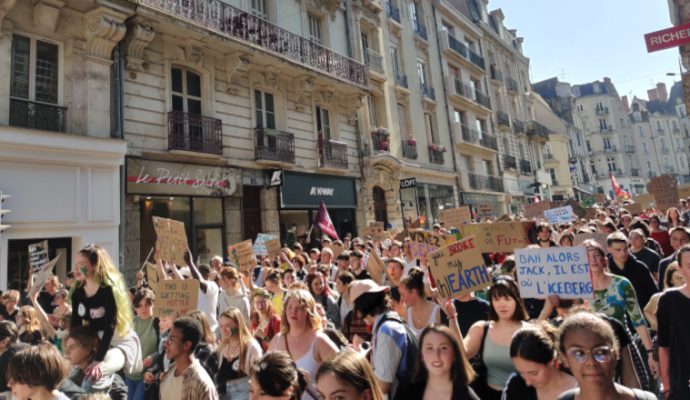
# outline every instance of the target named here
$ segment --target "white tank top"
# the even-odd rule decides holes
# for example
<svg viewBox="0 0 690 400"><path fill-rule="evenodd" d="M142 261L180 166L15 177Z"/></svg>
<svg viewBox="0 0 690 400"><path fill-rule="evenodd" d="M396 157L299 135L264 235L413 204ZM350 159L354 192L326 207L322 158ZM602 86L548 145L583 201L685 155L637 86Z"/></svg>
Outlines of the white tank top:
<svg viewBox="0 0 690 400"><path fill-rule="evenodd" d="M406 322L409 328L414 332L416 337L419 338L424 328L429 325L435 323L435 319L438 309L441 307L435 303L433 308L428 321L423 327L418 329L414 325L412 314L412 309L407 307L407 317Z"/></svg>
<svg viewBox="0 0 690 400"><path fill-rule="evenodd" d="M311 347L309 351L303 355L300 359L294 360L297 367L307 372L309 376L309 387L313 393L316 393L316 388L314 380L319 366L319 364L316 360L314 354L317 335L315 335L312 341ZM306 390L302 397L302 400L317 400L310 395Z"/></svg>

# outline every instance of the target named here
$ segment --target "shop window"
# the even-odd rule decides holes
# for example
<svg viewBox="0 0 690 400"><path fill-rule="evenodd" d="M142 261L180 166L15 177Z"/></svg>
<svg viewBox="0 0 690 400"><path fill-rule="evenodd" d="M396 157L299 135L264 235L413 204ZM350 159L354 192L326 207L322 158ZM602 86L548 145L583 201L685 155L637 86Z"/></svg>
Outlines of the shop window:
<svg viewBox="0 0 690 400"><path fill-rule="evenodd" d="M377 186L375 186L372 193L374 202L374 209L375 217L376 221L382 221L387 224L388 222L387 212L386 195L384 189Z"/></svg>
<svg viewBox="0 0 690 400"><path fill-rule="evenodd" d="M59 278L62 283L66 276L67 272L71 270L72 262L72 254L77 250L72 248L72 238L40 238L15 240L15 239L8 240L8 265L11 266L7 271L7 288L10 290L17 290L22 291L26 289L29 269L28 245L46 240L48 241L49 254L50 260L60 254L60 258L57 262L53 272Z"/></svg>

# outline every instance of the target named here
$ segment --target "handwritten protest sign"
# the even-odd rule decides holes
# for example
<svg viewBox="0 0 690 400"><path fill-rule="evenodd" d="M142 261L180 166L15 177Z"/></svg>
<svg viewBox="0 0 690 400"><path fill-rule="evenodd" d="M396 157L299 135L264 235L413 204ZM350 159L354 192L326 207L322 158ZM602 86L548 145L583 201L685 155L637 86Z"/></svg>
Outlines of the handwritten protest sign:
<svg viewBox="0 0 690 400"><path fill-rule="evenodd" d="M678 206L679 200L679 196L677 188L677 182L676 178L670 175L665 175L651 178L647 186L648 190L653 196L655 200L657 210L664 212L669 208Z"/></svg>
<svg viewBox="0 0 690 400"><path fill-rule="evenodd" d="M276 238L272 238L272 239L265 241L265 246L267 250L267 253L268 257L272 258L276 258L280 256L281 246L280 239Z"/></svg>
<svg viewBox="0 0 690 400"><path fill-rule="evenodd" d="M157 266L156 265L146 261L145 266L145 270L146 278L148 282L149 286L153 288L158 282L159 281L158 270Z"/></svg>
<svg viewBox="0 0 690 400"><path fill-rule="evenodd" d="M572 206L568 205L567 206L546 210L544 210L544 216L548 222L548 223L553 224L570 223L575 217L573 211Z"/></svg>
<svg viewBox="0 0 690 400"><path fill-rule="evenodd" d="M170 219L153 216L153 222L154 228L157 236L156 247L160 252L161 259L172 262L180 266L185 266L184 253L188 247L186 232L184 223Z"/></svg>
<svg viewBox="0 0 690 400"><path fill-rule="evenodd" d="M255 255L266 256L268 255L268 250L266 247L265 242L273 238L273 236L266 234L262 233L258 233L253 245L254 247L254 251Z"/></svg>
<svg viewBox="0 0 690 400"><path fill-rule="evenodd" d="M487 219L495 217L495 213L492 205L487 203L477 204L477 214L478 218L483 219Z"/></svg>
<svg viewBox="0 0 690 400"><path fill-rule="evenodd" d="M530 223L516 222L508 223L491 223L464 225L459 230L463 238L468 237L472 235L476 235L476 245L482 253L505 252L512 252L517 248L525 247L530 244L528 233Z"/></svg>
<svg viewBox="0 0 690 400"><path fill-rule="evenodd" d="M428 254L429 266L440 295L447 299L457 298L474 291L490 286L491 278L488 272L474 236L471 236L439 249Z"/></svg>
<svg viewBox="0 0 690 400"><path fill-rule="evenodd" d="M562 247L560 248L530 249L518 249L515 253L517 274L521 298L545 298L549 295L556 295L560 298L570 299L593 298L593 286L585 247Z"/></svg>
<svg viewBox="0 0 690 400"><path fill-rule="evenodd" d="M608 233L601 233L595 232L597 233L583 233L574 235L574 239L573 246L579 246L586 240L591 239L595 241L603 247L604 251L607 251L607 241Z"/></svg>
<svg viewBox="0 0 690 400"><path fill-rule="evenodd" d="M364 227L359 230L359 237L366 240L367 237L373 237L374 231L371 227Z"/></svg>
<svg viewBox="0 0 690 400"><path fill-rule="evenodd" d="M436 250L441 247L448 245L456 241L455 235L436 235L431 232L422 230L410 230L409 233L411 240L411 246L413 257L418 258L424 257L430 252Z"/></svg>
<svg viewBox="0 0 690 400"><path fill-rule="evenodd" d="M543 218L543 211L552 208L551 201L546 200L529 204L523 206L524 210L524 216L527 218L531 218L538 219Z"/></svg>
<svg viewBox="0 0 690 400"><path fill-rule="evenodd" d="M688 199L686 198L690 197L690 185L681 185L683 186L678 186L677 190L680 199Z"/></svg>
<svg viewBox="0 0 690 400"><path fill-rule="evenodd" d="M595 201L598 203L605 203L607 200L607 198L605 194L603 193L595 193Z"/></svg>
<svg viewBox="0 0 690 400"><path fill-rule="evenodd" d="M372 238L375 240L382 241L388 238L389 237L388 233L385 229L385 225L384 222L380 221L374 221L376 222L371 222L369 228L371 229L372 233Z"/></svg>
<svg viewBox="0 0 690 400"><path fill-rule="evenodd" d="M190 311L197 309L197 305L199 292L199 282L192 279L176 280L165 280L161 281L156 285L154 290L156 295L156 307L154 307L154 315L157 317L164 317L172 315L175 313L180 316L185 314Z"/></svg>
<svg viewBox="0 0 690 400"><path fill-rule="evenodd" d="M55 258L44 265L43 268L33 275L33 283L30 290L28 294L30 299L31 298L41 291L43 287L48 280L53 274L52 273L54 267L59 259L61 255L59 252Z"/></svg>
<svg viewBox="0 0 690 400"><path fill-rule="evenodd" d="M633 201L638 204L640 204L643 209L647 209L651 207L651 205L654 201L654 197L651 194L647 193L648 194L644 194L638 195L633 197Z"/></svg>
<svg viewBox="0 0 690 400"><path fill-rule="evenodd" d="M256 265L256 261L251 240L246 240L241 242L228 246L228 254L231 262L238 267L239 271L243 272L252 270Z"/></svg>
<svg viewBox="0 0 690 400"><path fill-rule="evenodd" d="M471 223L471 211L469 206L460 206L462 207L441 210L439 214L439 219L445 223L445 227L448 229L452 227L459 227L459 226Z"/></svg>
<svg viewBox="0 0 690 400"><path fill-rule="evenodd" d="M29 260L31 271L36 274L39 271L50 261L49 256L49 249L48 242L49 241L45 240L40 242L31 244L28 247Z"/></svg>
<svg viewBox="0 0 690 400"><path fill-rule="evenodd" d="M641 204L637 203L628 204L628 205L624 207L634 216L639 215L643 213L643 209Z"/></svg>

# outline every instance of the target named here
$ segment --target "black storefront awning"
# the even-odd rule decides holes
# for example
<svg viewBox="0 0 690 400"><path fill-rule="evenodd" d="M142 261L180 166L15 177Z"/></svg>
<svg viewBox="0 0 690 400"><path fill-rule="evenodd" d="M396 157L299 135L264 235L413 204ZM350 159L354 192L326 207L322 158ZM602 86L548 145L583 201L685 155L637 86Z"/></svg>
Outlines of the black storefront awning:
<svg viewBox="0 0 690 400"><path fill-rule="evenodd" d="M356 208L355 182L352 178L328 176L329 175L307 174L297 173L285 171L282 185L280 189L281 209L317 209L323 200L328 208L339 209Z"/></svg>

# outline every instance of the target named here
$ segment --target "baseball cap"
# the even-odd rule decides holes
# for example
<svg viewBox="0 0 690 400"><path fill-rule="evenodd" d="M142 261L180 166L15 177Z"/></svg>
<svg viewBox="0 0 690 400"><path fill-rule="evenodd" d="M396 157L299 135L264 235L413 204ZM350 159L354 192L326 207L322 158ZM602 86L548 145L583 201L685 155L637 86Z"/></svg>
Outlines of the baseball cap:
<svg viewBox="0 0 690 400"><path fill-rule="evenodd" d="M364 279L362 280L357 280L353 281L349 288L350 296L350 302L354 303L357 298L363 294L368 293L373 293L386 292L390 289L388 287L379 285L374 281L370 279Z"/></svg>
<svg viewBox="0 0 690 400"><path fill-rule="evenodd" d="M392 257L385 259L385 263L391 262L395 262L399 264L400 266L404 268L405 264L405 262L402 258L398 257Z"/></svg>

